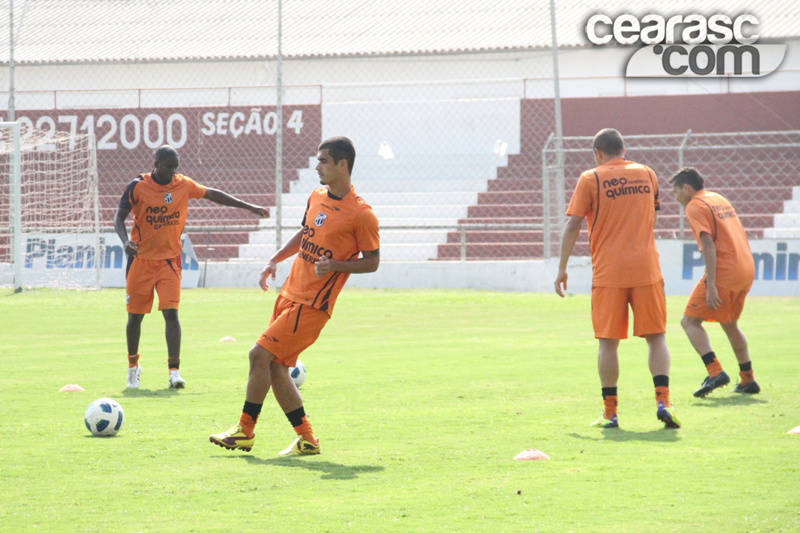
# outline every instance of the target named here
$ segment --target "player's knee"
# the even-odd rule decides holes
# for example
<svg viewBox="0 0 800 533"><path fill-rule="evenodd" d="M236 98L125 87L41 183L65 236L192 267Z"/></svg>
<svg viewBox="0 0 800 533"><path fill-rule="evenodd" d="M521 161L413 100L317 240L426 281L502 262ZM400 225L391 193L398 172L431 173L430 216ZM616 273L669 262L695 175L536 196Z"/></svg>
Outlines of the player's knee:
<svg viewBox="0 0 800 533"><path fill-rule="evenodd" d="M265 364L269 364L276 358L272 354L260 345L255 343L249 352L249 357L251 364L257 364L261 365Z"/></svg>
<svg viewBox="0 0 800 533"><path fill-rule="evenodd" d="M680 323L684 330L688 330L702 322L702 319L698 319L697 317L683 316Z"/></svg>
<svg viewBox="0 0 800 533"><path fill-rule="evenodd" d="M172 322L178 322L178 310L176 309L167 309L162 311L165 321Z"/></svg>
<svg viewBox="0 0 800 533"><path fill-rule="evenodd" d="M654 334L648 334L644 336L650 351L655 356L668 355L669 353L666 341L666 337L665 333L658 333Z"/></svg>
<svg viewBox="0 0 800 533"><path fill-rule="evenodd" d="M733 322L721 323L720 324L721 326L726 333L737 333L739 330L737 321L731 321Z"/></svg>

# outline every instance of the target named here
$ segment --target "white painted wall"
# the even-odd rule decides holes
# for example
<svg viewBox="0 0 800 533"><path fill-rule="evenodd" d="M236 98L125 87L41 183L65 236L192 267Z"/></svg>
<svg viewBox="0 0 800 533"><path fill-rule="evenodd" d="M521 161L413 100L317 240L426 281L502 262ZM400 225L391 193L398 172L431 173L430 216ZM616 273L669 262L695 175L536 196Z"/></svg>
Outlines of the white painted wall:
<svg viewBox="0 0 800 533"><path fill-rule="evenodd" d="M382 263L377 272L369 274L351 275L347 283L349 287L380 288L480 289L489 290L531 292L553 292L559 259L553 258L548 260L518 261L461 262L443 261ZM759 256L756 279L750 293L754 296L800 297L800 279L789 279L793 264L800 260L800 240L750 240L752 252ZM658 240L658 245L666 293L670 295L688 295L703 275L702 260L694 241ZM240 286L256 286L264 265L260 263L209 263L206 286L213 287ZM569 294L589 294L591 290L591 260L586 257L574 257L568 262ZM280 264L276 286L282 285L289 273L291 259Z"/></svg>
<svg viewBox="0 0 800 533"><path fill-rule="evenodd" d="M551 51L450 54L432 56L287 60L283 61L283 82L287 88L287 104L371 101L468 98L473 99L535 98L553 96ZM184 105L190 89L233 87L262 89L234 91L233 99L240 105L262 105L274 102L274 89L277 67L275 61L253 61L146 63L89 65L16 66L17 109L52 109L57 101L59 108L90 106L97 90L114 90L120 107L141 99L142 105ZM787 40L788 51L779 69L767 77L733 79L625 79L624 70L636 47L561 48L558 59L561 79L561 97L582 97L719 93L800 90L800 39ZM230 97L228 91L199 91L198 105L225 105ZM0 101L7 102L9 69L0 70ZM384 84L383 96L375 90ZM158 89L181 89L177 91L155 91ZM354 85L364 85L360 93Z"/></svg>

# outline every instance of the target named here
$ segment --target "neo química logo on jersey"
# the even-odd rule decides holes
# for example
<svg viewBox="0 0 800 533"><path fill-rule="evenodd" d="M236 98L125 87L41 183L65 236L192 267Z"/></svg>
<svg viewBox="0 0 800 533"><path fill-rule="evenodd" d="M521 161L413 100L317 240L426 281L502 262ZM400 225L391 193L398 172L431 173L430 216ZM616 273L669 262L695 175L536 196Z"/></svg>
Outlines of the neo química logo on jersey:
<svg viewBox="0 0 800 533"><path fill-rule="evenodd" d="M606 14L594 14L588 20L584 30L590 42L599 46L615 43L629 46L642 45L629 59L626 69L626 77L762 77L776 70L784 59L787 46L783 44L755 44L758 39L758 18L747 13L732 18L724 14L715 14L709 17L699 14L677 15L666 18L655 13L639 17L629 14L623 14L613 19Z"/></svg>

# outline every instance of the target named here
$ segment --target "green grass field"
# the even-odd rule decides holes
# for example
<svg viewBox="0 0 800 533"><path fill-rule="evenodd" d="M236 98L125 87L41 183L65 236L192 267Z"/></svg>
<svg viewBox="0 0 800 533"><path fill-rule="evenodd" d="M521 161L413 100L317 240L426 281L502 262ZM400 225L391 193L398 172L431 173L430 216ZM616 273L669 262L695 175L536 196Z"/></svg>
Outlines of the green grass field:
<svg viewBox="0 0 800 533"><path fill-rule="evenodd" d="M685 297L670 297L668 343L672 352L671 396L685 427L666 431L656 417L644 340L630 339L621 343L620 430L588 428L602 407L587 297L465 291L373 291L346 289L319 341L300 357L310 372L301 392L324 453L318 457L282 458L275 456L295 435L270 394L266 400L252 453L226 451L208 442L208 436L237 422L244 398L248 349L266 325L276 293L250 289L184 291L181 313L183 331L182 370L187 389L168 391L163 321L159 312L145 318L142 330L142 389L126 391L124 291L0 293L0 531L296 531L409 532L413 531L574 532L743 532L800 531L800 436L786 433L800 423L799 324L800 299L749 298L741 324L749 340L761 395L741 396L720 389L703 401L692 397L705 371L678 324ZM105 395L119 400L126 413L125 426L116 438L92 438L81 420L88 403ZM724 367L734 379L739 369L718 325L710 326L712 341ZM513 461L515 454L536 447L550 456L550 461ZM80 384L86 392L58 392L67 383ZM218 342L225 335L238 339L236 343Z"/></svg>

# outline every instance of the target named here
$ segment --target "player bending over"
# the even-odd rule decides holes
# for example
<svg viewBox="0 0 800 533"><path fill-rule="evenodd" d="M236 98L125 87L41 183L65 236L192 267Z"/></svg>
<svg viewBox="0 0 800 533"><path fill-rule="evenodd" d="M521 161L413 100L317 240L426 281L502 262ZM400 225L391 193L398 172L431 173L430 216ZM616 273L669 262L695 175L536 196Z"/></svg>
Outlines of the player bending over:
<svg viewBox="0 0 800 533"><path fill-rule="evenodd" d="M305 413L302 398L288 372L288 367L294 366L300 353L314 343L330 317L337 297L351 273L368 273L376 271L380 261L378 220L371 208L355 191L351 183L351 173L355 158L355 150L351 141L344 137L333 137L322 142L318 149L316 170L324 187L316 189L311 193L301 227L280 250L270 258L260 277L260 286L265 292L268 288L267 277L275 278L278 263L297 253L290 274L276 300L269 326L249 352L250 367L245 401L238 424L224 432L210 436L210 442L228 449L252 450L255 440L255 428L266 396L271 386L276 400L298 436L280 455L312 455L320 453L320 444Z"/></svg>
<svg viewBox="0 0 800 533"><path fill-rule="evenodd" d="M700 388L694 392L694 397L704 397L712 391L729 383L731 379L724 371L711 346L708 335L703 327L703 321L719 322L727 336L739 364L741 380L732 392L755 394L761 391L754 377L746 338L738 326L745 300L754 280L754 264L747 236L733 206L721 195L704 189L704 179L694 168L684 167L669 180L676 198L684 206L686 215L699 246L705 266L705 274L695 287L688 301L681 323L692 345L703 360L708 373Z"/></svg>

